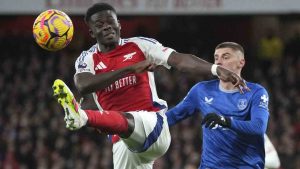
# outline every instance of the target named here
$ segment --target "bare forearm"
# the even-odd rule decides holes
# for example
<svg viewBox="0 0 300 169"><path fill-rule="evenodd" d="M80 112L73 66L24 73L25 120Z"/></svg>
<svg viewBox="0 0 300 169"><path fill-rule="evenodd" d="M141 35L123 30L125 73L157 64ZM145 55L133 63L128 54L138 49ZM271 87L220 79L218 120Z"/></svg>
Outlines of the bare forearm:
<svg viewBox="0 0 300 169"><path fill-rule="evenodd" d="M168 62L169 65L173 67L182 72L184 72L202 75L206 75L211 74L211 69L212 63L210 63L193 55L189 54L185 54L173 52L170 56Z"/></svg>
<svg viewBox="0 0 300 169"><path fill-rule="evenodd" d="M81 109L86 110L98 110L98 108L93 98L93 95L92 94L88 94L88 95L83 96L80 101L80 105Z"/></svg>
<svg viewBox="0 0 300 169"><path fill-rule="evenodd" d="M94 75L90 73L82 73L75 75L74 79L75 83L76 86L80 93L84 95L87 94L103 89L111 84L118 79L124 76L124 75L132 72L130 68L128 67L121 69L118 70L105 73Z"/></svg>

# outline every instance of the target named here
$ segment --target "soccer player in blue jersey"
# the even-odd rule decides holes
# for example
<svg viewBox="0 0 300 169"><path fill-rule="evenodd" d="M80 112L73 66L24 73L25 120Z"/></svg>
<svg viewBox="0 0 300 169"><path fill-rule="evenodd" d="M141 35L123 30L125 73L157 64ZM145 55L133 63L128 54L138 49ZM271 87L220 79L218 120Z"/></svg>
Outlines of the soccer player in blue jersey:
<svg viewBox="0 0 300 169"><path fill-rule="evenodd" d="M203 135L203 146L201 163L199 169L218 169L223 168L228 169L235 168L241 168L245 169L252 168L263 169L265 160L264 137L266 130L269 116L268 103L269 98L268 93L265 88L258 84L254 83L246 82L247 86L252 90L249 91L239 92L239 89L235 87L230 83L219 79L201 82L192 87L187 95L178 105L171 109L166 113L169 125L171 126L182 120L199 112L204 117L202 121ZM233 42L224 42L216 46L214 55L215 65L220 65L240 75L245 64L244 51L242 46Z"/></svg>

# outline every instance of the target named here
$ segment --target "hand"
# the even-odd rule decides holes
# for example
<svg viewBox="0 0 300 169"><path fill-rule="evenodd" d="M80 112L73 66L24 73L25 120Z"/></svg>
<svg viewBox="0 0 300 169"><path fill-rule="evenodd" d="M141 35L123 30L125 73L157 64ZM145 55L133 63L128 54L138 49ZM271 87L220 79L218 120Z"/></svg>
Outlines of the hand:
<svg viewBox="0 0 300 169"><path fill-rule="evenodd" d="M217 73L220 79L226 82L231 82L234 86L235 87L239 89L240 93L244 93L243 90L244 89L248 91L250 91L250 90L247 86L245 82L240 76L233 72L220 66L218 66L217 69Z"/></svg>
<svg viewBox="0 0 300 169"><path fill-rule="evenodd" d="M225 117L221 115L219 115L215 113L210 113L206 115L202 121L201 125L204 125L205 123L205 127L211 129L215 127L217 125L219 125L223 127L227 127L227 128L231 127L231 119L227 117Z"/></svg>
<svg viewBox="0 0 300 169"><path fill-rule="evenodd" d="M133 65L130 67L133 72L136 73L141 73L145 71L153 71L156 67L156 65L147 60L143 60L145 61L142 61Z"/></svg>
<svg viewBox="0 0 300 169"><path fill-rule="evenodd" d="M154 72L153 71L159 66L153 63L150 63L152 64L148 67L148 71Z"/></svg>

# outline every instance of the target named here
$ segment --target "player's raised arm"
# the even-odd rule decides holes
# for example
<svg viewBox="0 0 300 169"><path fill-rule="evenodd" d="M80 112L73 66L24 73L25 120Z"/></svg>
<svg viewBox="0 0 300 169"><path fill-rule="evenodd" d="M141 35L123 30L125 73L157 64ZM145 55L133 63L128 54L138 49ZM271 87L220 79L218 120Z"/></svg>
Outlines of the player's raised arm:
<svg viewBox="0 0 300 169"><path fill-rule="evenodd" d="M242 88L249 90L245 83L243 79L235 73L229 70L217 65L208 62L191 54L186 54L180 53L173 51L169 57L168 62L169 65L177 69L182 72L193 73L194 73L202 75L212 74L219 77L221 79L228 82L230 82L235 85L234 86L239 88L240 92L244 92L242 90Z"/></svg>
<svg viewBox="0 0 300 169"><path fill-rule="evenodd" d="M74 79L75 84L80 93L84 95L98 90L103 89L118 79L129 73L140 73L148 70L148 68L153 66L153 64L148 61L145 60L136 64L122 68L117 70L95 75L89 72L77 73L75 74Z"/></svg>

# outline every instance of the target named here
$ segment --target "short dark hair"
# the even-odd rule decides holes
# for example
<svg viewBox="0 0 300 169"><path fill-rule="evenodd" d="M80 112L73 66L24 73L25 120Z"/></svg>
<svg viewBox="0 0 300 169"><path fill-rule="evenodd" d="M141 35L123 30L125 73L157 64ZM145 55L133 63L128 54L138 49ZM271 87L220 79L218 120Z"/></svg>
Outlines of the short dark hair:
<svg viewBox="0 0 300 169"><path fill-rule="evenodd" d="M232 48L230 49L241 51L244 55L244 50L242 46L240 44L233 42L223 42L219 44L218 44L215 49L216 51L216 49L225 48Z"/></svg>
<svg viewBox="0 0 300 169"><path fill-rule="evenodd" d="M114 7L107 3L97 3L95 4L89 8L88 9L85 15L84 19L87 24L88 22L89 21L91 16L96 13L99 12L107 10L110 10L114 12L115 14L116 12L116 11Z"/></svg>

